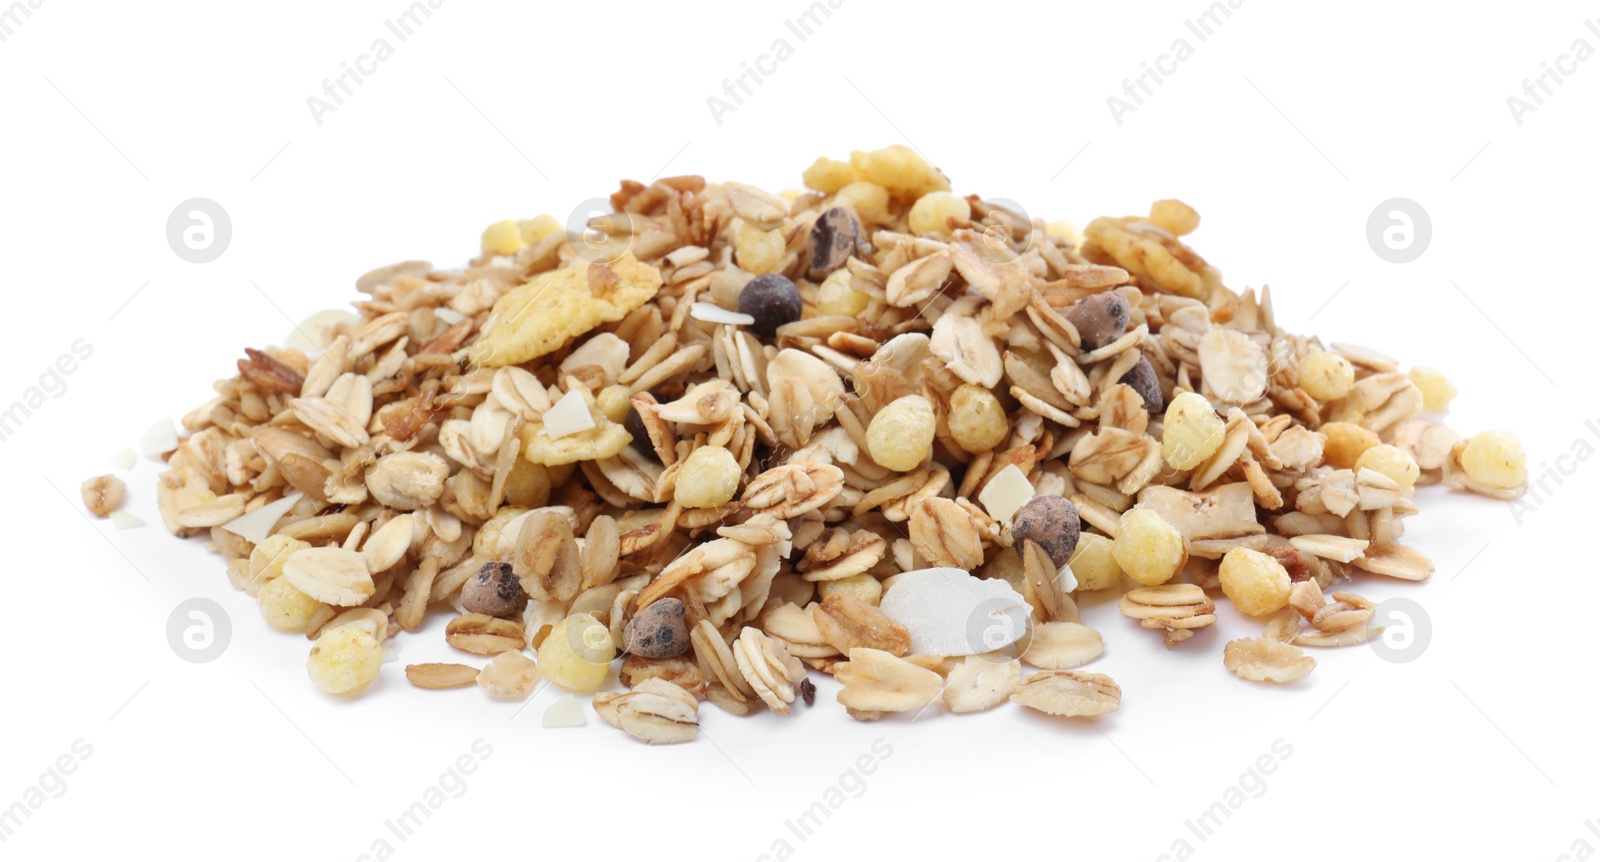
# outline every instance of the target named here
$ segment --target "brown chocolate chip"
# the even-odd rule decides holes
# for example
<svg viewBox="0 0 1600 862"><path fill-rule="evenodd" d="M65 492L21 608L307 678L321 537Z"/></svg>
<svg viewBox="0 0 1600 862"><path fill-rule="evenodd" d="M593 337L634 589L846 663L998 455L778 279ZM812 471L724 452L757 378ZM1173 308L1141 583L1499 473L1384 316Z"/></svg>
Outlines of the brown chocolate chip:
<svg viewBox="0 0 1600 862"><path fill-rule="evenodd" d="M809 678L803 678L800 682L799 689L802 699L807 706L813 705L815 700L816 688Z"/></svg>
<svg viewBox="0 0 1600 862"><path fill-rule="evenodd" d="M677 656L685 652L690 646L689 632L685 619L685 606L681 600L674 598L662 598L652 603L633 617L625 627L623 640L625 652L648 658L665 658Z"/></svg>
<svg viewBox="0 0 1600 862"><path fill-rule="evenodd" d="M461 595L462 607L468 611L496 617L511 617L521 613L527 600L520 581L513 571L511 564L504 562L488 562L463 585Z"/></svg>
<svg viewBox="0 0 1600 862"><path fill-rule="evenodd" d="M739 294L738 311L754 318L754 323L749 326L750 330L763 337L773 337L777 328L800 319L803 309L802 299L795 284L785 276L777 274L768 274L756 277L746 284Z"/></svg>
<svg viewBox="0 0 1600 862"><path fill-rule="evenodd" d="M814 224L811 234L811 269L814 277L822 277L841 267L856 250L860 240L860 228L854 216L847 209L836 207L824 213Z"/></svg>
<svg viewBox="0 0 1600 862"><path fill-rule="evenodd" d="M1129 321L1130 309L1128 302L1121 292L1114 289L1084 298L1071 307L1066 316L1080 334L1082 350L1093 351L1113 342L1125 332Z"/></svg>
<svg viewBox="0 0 1600 862"><path fill-rule="evenodd" d="M1030 539L1042 547L1058 568L1068 565L1078 543L1080 528L1080 517L1075 507L1066 499L1057 495L1041 495L1028 501L1015 513L1012 524L1014 547L1020 548L1024 540Z"/></svg>
<svg viewBox="0 0 1600 862"><path fill-rule="evenodd" d="M1147 411L1152 414L1161 414L1165 408L1164 396L1159 379L1148 357L1141 356L1139 362L1118 381L1129 386L1143 399Z"/></svg>

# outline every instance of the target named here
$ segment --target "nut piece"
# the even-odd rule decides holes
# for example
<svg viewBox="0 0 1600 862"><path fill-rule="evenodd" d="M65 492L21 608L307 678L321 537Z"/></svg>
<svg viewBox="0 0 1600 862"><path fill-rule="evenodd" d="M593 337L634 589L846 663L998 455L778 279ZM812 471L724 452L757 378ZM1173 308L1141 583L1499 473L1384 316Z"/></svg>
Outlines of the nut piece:
<svg viewBox="0 0 1600 862"><path fill-rule="evenodd" d="M1057 670L1033 674L1024 679L1009 699L1026 707L1052 715L1077 717L1103 715L1116 711L1120 707L1121 689L1108 675Z"/></svg>
<svg viewBox="0 0 1600 862"><path fill-rule="evenodd" d="M81 488L82 499L87 509L97 517L106 517L121 507L124 498L126 487L122 480L112 475L103 475L83 481Z"/></svg>
<svg viewBox="0 0 1600 862"><path fill-rule="evenodd" d="M887 617L878 608L848 594L836 592L828 596L819 604L810 606L811 615L823 640L841 653L848 654L855 648L864 647L883 651L895 656L904 656L909 652L911 643L910 633L904 626Z"/></svg>
<svg viewBox="0 0 1600 862"><path fill-rule="evenodd" d="M1113 289L1078 300L1068 311L1066 318L1076 329L1080 337L1082 350L1086 352L1097 350L1117 340L1126 330L1130 316L1130 308L1126 297L1118 290Z"/></svg>
<svg viewBox="0 0 1600 862"><path fill-rule="evenodd" d="M1233 640L1224 647L1224 665L1238 677L1250 681L1280 683L1295 681L1309 674L1316 664L1315 660L1294 646L1264 637Z"/></svg>

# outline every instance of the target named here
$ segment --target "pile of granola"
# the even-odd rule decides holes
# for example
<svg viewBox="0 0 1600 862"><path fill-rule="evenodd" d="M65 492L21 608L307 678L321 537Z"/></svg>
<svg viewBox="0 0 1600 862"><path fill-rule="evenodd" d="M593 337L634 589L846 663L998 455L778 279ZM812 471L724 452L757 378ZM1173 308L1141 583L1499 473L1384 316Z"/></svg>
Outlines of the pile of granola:
<svg viewBox="0 0 1600 862"><path fill-rule="evenodd" d="M896 146L811 165L802 191L782 194L690 176L624 183L583 235L549 217L492 224L477 260L453 271L406 261L361 276L357 319L309 331L307 348L250 349L210 402L189 414L157 493L161 517L177 536L206 536L273 627L313 638L308 672L325 692L358 692L379 676L385 641L445 612L449 645L484 662L409 665L406 678L422 689L478 684L498 698L526 698L541 678L573 692L599 692L620 659L620 690L595 694L592 707L606 721L652 744L693 739L702 700L739 715L813 701L812 669L835 677L839 702L861 720L943 704L953 713L988 709L1007 699L1053 715L1092 716L1117 710L1121 691L1109 676L1077 670L1102 655L1101 633L1081 623L1075 599L1082 590L1121 590L1120 613L1177 646L1216 622L1217 593L1266 625L1262 635L1217 646L1227 670L1248 681L1291 682L1316 665L1302 649L1360 644L1377 636L1372 602L1335 586L1364 574L1422 581L1434 566L1400 538L1418 486L1437 483L1506 500L1525 490L1523 450L1503 431L1464 438L1433 420L1456 392L1442 375L1366 349L1293 334L1277 325L1268 289L1235 291L1186 241L1200 217L1181 201L1157 201L1147 215L1096 219L1080 232L952 191L946 178L913 150Z"/></svg>

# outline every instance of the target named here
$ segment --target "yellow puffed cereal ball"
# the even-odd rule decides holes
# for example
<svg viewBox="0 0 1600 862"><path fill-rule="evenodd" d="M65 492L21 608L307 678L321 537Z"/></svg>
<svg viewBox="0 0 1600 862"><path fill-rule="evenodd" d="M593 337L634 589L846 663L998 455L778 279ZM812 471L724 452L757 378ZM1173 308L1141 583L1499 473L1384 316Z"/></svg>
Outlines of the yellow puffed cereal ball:
<svg viewBox="0 0 1600 862"><path fill-rule="evenodd" d="M1362 426L1346 422L1329 422L1320 427L1320 433L1325 437L1324 454L1327 463L1339 469L1350 469L1354 467L1361 456L1369 449L1380 444L1381 440L1378 434Z"/></svg>
<svg viewBox="0 0 1600 862"><path fill-rule="evenodd" d="M1322 350L1312 350L1298 363L1297 370L1300 387L1315 400L1325 403L1344 398L1353 386L1355 375L1354 366L1342 356Z"/></svg>
<svg viewBox="0 0 1600 862"><path fill-rule="evenodd" d="M1202 463L1220 448L1225 438L1225 424L1205 398L1194 392L1184 392L1173 398L1166 410L1163 424L1162 455L1166 463L1179 470L1191 469Z"/></svg>
<svg viewBox="0 0 1600 862"><path fill-rule="evenodd" d="M377 678L383 661L382 647L374 636L364 629L356 626L341 626L322 632L313 646L308 661L309 675L318 688L330 694L347 694L364 688Z"/></svg>
<svg viewBox="0 0 1600 862"><path fill-rule="evenodd" d="M1009 424L1003 408L998 399L989 389L975 384L962 384L951 394L948 424L951 435L965 451L975 454L991 451L1002 443L1009 432Z"/></svg>
<svg viewBox="0 0 1600 862"><path fill-rule="evenodd" d="M741 269L756 275L773 273L784 259L786 246L781 231L775 230L770 231L764 230L741 219L737 219L734 228L734 243L736 262Z"/></svg>
<svg viewBox="0 0 1600 862"><path fill-rule="evenodd" d="M1388 444L1381 444L1367 449L1356 461L1355 468L1373 470L1393 480L1400 486L1402 493L1409 495L1414 490L1415 484L1420 474L1420 468L1414 458L1404 450Z"/></svg>
<svg viewBox="0 0 1600 862"><path fill-rule="evenodd" d="M801 174L806 187L828 194L836 192L856 179L851 163L820 157Z"/></svg>
<svg viewBox="0 0 1600 862"><path fill-rule="evenodd" d="M1519 487L1526 483L1528 478L1526 453L1517 438L1508 431L1485 431L1469 439L1461 452L1460 460L1463 469L1472 480L1493 488L1510 489Z"/></svg>
<svg viewBox="0 0 1600 862"><path fill-rule="evenodd" d="M674 500L687 508L707 508L720 506L730 501L736 492L741 476L740 466L730 451L721 446L707 445L694 450L684 461L677 474Z"/></svg>
<svg viewBox="0 0 1600 862"><path fill-rule="evenodd" d="M544 679L574 692L591 692L599 689L604 682L616 649L609 629L590 614L578 613L565 618L554 625L539 647L537 664Z"/></svg>
<svg viewBox="0 0 1600 862"><path fill-rule="evenodd" d="M257 597L263 617L274 629L304 634L321 603L297 589L285 577L272 580L262 587Z"/></svg>
<svg viewBox="0 0 1600 862"><path fill-rule="evenodd" d="M939 191L923 195L912 207L908 217L910 230L914 233L939 233L948 234L952 232L952 222L957 226L971 219L971 207L967 200L950 192Z"/></svg>
<svg viewBox="0 0 1600 862"><path fill-rule="evenodd" d="M542 214L534 218L517 222L520 239L526 245L532 245L536 244L551 234L565 229L561 222L551 215Z"/></svg>
<svg viewBox="0 0 1600 862"><path fill-rule="evenodd" d="M888 404L873 417L866 432L869 452L875 462L888 469L905 472L916 469L929 454L936 429L935 415L930 403L922 395L906 395Z"/></svg>
<svg viewBox="0 0 1600 862"><path fill-rule="evenodd" d="M849 202L859 220L866 224L886 224L894 220L890 212L890 197L887 190L873 183L861 181L849 183L838 190L837 196Z"/></svg>
<svg viewBox="0 0 1600 862"><path fill-rule="evenodd" d="M481 245L483 253L494 255L513 255L525 245L518 223L512 220L504 220L490 225L483 233Z"/></svg>
<svg viewBox="0 0 1600 862"><path fill-rule="evenodd" d="M1248 548L1234 548L1225 555L1219 569L1221 588L1238 610L1247 615L1260 616L1274 613L1287 605L1292 586L1292 582L1284 566L1271 556Z"/></svg>
<svg viewBox="0 0 1600 862"><path fill-rule="evenodd" d="M852 276L848 269L842 267L828 275L818 289L818 301L819 311L825 315L855 316L865 310L870 300L868 296L853 289L850 285Z"/></svg>
<svg viewBox="0 0 1600 862"><path fill-rule="evenodd" d="M1432 368L1418 366L1411 369L1409 376L1412 382L1422 393L1424 400L1424 410L1431 413L1440 413L1446 410L1459 391L1442 372Z"/></svg>
<svg viewBox="0 0 1600 862"><path fill-rule="evenodd" d="M1123 514L1112 549L1116 564L1134 580L1145 586L1156 586L1167 582L1182 569L1188 558L1185 542L1181 533L1153 510L1137 507Z"/></svg>
<svg viewBox="0 0 1600 862"><path fill-rule="evenodd" d="M610 421L621 424L626 418L630 407L631 388L627 386L618 384L605 387L595 397L597 407Z"/></svg>
<svg viewBox="0 0 1600 862"><path fill-rule="evenodd" d="M1114 557L1114 541L1097 533L1080 533L1078 543L1069 564L1081 590L1097 590L1110 588L1118 582L1124 573Z"/></svg>

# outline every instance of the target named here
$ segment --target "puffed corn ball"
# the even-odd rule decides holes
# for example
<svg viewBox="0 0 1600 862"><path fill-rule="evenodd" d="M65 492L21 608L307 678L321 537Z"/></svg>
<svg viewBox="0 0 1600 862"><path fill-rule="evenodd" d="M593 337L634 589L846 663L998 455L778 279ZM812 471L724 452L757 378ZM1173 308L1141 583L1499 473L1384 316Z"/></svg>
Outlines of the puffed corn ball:
<svg viewBox="0 0 1600 862"><path fill-rule="evenodd" d="M1151 205L1149 219L1151 223L1176 236L1181 236L1191 233L1198 227L1200 220L1198 212L1188 205L1176 199L1165 199L1156 201Z"/></svg>
<svg viewBox="0 0 1600 862"><path fill-rule="evenodd" d="M1176 396L1167 407L1163 424L1162 457L1167 464L1179 470L1191 469L1202 463L1219 449L1225 439L1225 424L1205 398L1195 392L1185 392Z"/></svg>
<svg viewBox="0 0 1600 862"><path fill-rule="evenodd" d="M340 626L321 633L311 650L307 666L310 677L320 690L332 694L346 694L362 689L377 678L383 661L382 647L374 636L364 629L356 626Z"/></svg>
<svg viewBox="0 0 1600 862"><path fill-rule="evenodd" d="M1395 481L1401 488L1402 493L1409 495L1414 490L1416 481L1420 475L1420 467L1409 453L1393 445L1381 444L1365 450L1355 463L1355 469L1370 469L1382 474Z"/></svg>
<svg viewBox="0 0 1600 862"><path fill-rule="evenodd" d="M736 492L741 475L739 464L731 452L721 446L707 445L696 449L685 459L677 474L674 500L687 508L708 508L722 505L730 501Z"/></svg>
<svg viewBox="0 0 1600 862"><path fill-rule="evenodd" d="M1459 391L1440 370L1419 366L1411 369L1408 376L1412 382L1422 393L1424 400L1424 410L1431 413L1439 413L1445 411Z"/></svg>
<svg viewBox="0 0 1600 862"><path fill-rule="evenodd" d="M1354 467L1364 452L1380 444L1381 440L1378 434L1362 426L1346 422L1330 422L1321 426L1320 433L1325 437L1324 456L1327 463L1338 469L1350 469Z"/></svg>
<svg viewBox="0 0 1600 862"><path fill-rule="evenodd" d="M822 582L817 585L817 597L820 602L833 594L846 594L867 604L875 606L879 604L883 591L881 582L871 574L863 573L849 577Z"/></svg>
<svg viewBox="0 0 1600 862"><path fill-rule="evenodd" d="M516 223L521 241L526 245L533 245L539 242L551 234L565 229L563 224L553 216L546 214L542 214L532 219L522 220Z"/></svg>
<svg viewBox="0 0 1600 862"><path fill-rule="evenodd" d="M961 384L950 397L950 410L947 422L952 436L963 449L974 454L990 451L1001 445L1009 432L1009 424L1003 408L997 397L987 388L974 384Z"/></svg>
<svg viewBox="0 0 1600 862"><path fill-rule="evenodd" d="M252 549L249 560L252 580L258 584L277 579L281 576L284 562L297 551L311 547L310 543L288 536L280 534L268 537Z"/></svg>
<svg viewBox="0 0 1600 862"><path fill-rule="evenodd" d="M590 614L578 613L565 618L553 626L539 647L537 662L543 679L574 692L590 692L598 690L603 684L616 650L609 629Z"/></svg>
<svg viewBox="0 0 1600 862"><path fill-rule="evenodd" d="M307 630L311 620L322 604L290 584L288 579L279 577L270 581L261 588L257 596L263 618L276 630L304 634Z"/></svg>
<svg viewBox="0 0 1600 862"><path fill-rule="evenodd" d="M1082 231L1077 225L1070 221L1062 219L1049 222L1046 228L1046 232L1049 237L1069 244L1075 247L1083 246L1084 239Z"/></svg>
<svg viewBox="0 0 1600 862"><path fill-rule="evenodd" d="M786 246L782 232L775 230L770 231L764 230L741 219L737 219L734 228L734 243L736 262L741 269L757 275L775 272L784 259Z"/></svg>
<svg viewBox="0 0 1600 862"><path fill-rule="evenodd" d="M1079 590L1097 590L1109 588L1117 584L1124 573L1114 557L1114 541L1096 533L1080 533L1077 546L1069 562L1069 566L1077 580Z"/></svg>
<svg viewBox="0 0 1600 862"><path fill-rule="evenodd" d="M894 221L890 208L890 197L888 191L882 187L870 182L851 182L837 190L837 197L849 202L859 220L866 224L887 224Z"/></svg>
<svg viewBox="0 0 1600 862"><path fill-rule="evenodd" d="M851 163L820 156L812 165L802 172L802 179L807 187L829 194L836 193L855 180L855 173Z"/></svg>
<svg viewBox="0 0 1600 862"><path fill-rule="evenodd" d="M1509 431L1484 431L1469 439L1462 450L1460 458L1462 468L1473 481L1495 488L1510 489L1525 485L1528 477L1526 453L1518 440Z"/></svg>
<svg viewBox="0 0 1600 862"><path fill-rule="evenodd" d="M621 424L626 418L630 407L631 390L628 386L617 384L603 388L595 397L596 406L610 421Z"/></svg>
<svg viewBox="0 0 1600 862"><path fill-rule="evenodd" d="M1240 547L1230 550L1224 557L1219 569L1221 588L1239 611L1249 616L1260 616L1274 613L1287 605L1292 586L1292 582L1284 566L1271 556L1255 550Z"/></svg>
<svg viewBox="0 0 1600 862"><path fill-rule="evenodd" d="M1343 398L1349 394L1355 379L1355 367L1345 358L1337 354L1320 350L1312 350L1298 362L1297 371L1300 388L1317 401L1325 403Z"/></svg>
<svg viewBox="0 0 1600 862"><path fill-rule="evenodd" d="M920 395L906 395L888 404L873 417L867 430L867 441L870 454L874 461L888 469L902 472L916 469L930 453L936 424L933 408L926 398Z"/></svg>
<svg viewBox="0 0 1600 862"><path fill-rule="evenodd" d="M967 200L952 193L940 191L927 194L918 199L909 212L908 218L910 230L914 233L937 233L948 234L952 232L952 222L958 225L971 219L971 207Z"/></svg>
<svg viewBox="0 0 1600 862"><path fill-rule="evenodd" d="M850 285L852 275L848 269L842 267L827 276L818 289L818 301L819 311L825 315L856 316L865 310L870 300L868 296L853 289Z"/></svg>
<svg viewBox="0 0 1600 862"><path fill-rule="evenodd" d="M1167 582L1184 566L1188 556L1182 533L1153 510L1137 507L1123 514L1112 549L1113 556L1117 565L1134 580L1145 586L1156 586Z"/></svg>
<svg viewBox="0 0 1600 862"><path fill-rule="evenodd" d="M513 255L525 245L518 223L513 220L505 220L489 225L482 234L481 250L486 254L499 255Z"/></svg>

